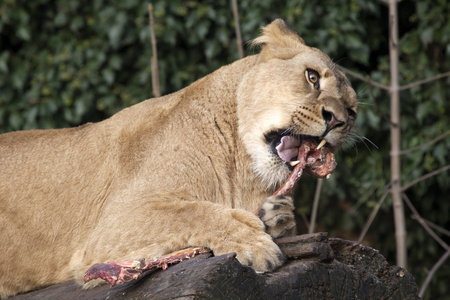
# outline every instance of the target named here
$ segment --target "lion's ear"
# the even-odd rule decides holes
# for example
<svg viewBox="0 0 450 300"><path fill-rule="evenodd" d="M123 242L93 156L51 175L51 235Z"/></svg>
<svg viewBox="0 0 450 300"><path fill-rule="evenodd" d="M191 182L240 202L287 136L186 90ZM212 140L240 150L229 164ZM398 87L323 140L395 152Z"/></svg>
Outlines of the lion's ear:
<svg viewBox="0 0 450 300"><path fill-rule="evenodd" d="M304 41L297 32L288 27L282 19L277 19L268 25L262 28L262 35L253 40L251 44L253 46L261 46L262 49L260 54L261 58L261 61L266 61L274 57L281 59L288 59L293 57L298 54L305 45Z"/></svg>

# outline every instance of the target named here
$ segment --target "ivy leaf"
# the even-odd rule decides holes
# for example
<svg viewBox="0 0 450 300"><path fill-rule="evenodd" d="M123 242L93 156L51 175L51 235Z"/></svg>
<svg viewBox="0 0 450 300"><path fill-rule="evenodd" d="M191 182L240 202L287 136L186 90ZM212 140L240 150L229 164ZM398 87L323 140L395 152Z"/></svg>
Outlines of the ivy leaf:
<svg viewBox="0 0 450 300"><path fill-rule="evenodd" d="M21 26L17 29L16 34L16 36L25 41L29 41L30 39L30 34L28 30L25 27Z"/></svg>
<svg viewBox="0 0 450 300"><path fill-rule="evenodd" d="M429 29L425 29L420 35L421 40L423 44L423 45L427 46L429 44L433 41L433 37L434 29L432 28L427 28Z"/></svg>

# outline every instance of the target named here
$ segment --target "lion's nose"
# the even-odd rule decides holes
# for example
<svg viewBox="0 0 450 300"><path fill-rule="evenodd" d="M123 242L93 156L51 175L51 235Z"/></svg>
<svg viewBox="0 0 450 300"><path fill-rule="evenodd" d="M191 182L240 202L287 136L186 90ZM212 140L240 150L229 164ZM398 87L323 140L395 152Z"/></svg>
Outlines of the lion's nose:
<svg viewBox="0 0 450 300"><path fill-rule="evenodd" d="M322 107L322 114L324 121L325 119L326 128L324 133L323 136L325 136L332 130L338 127L340 127L344 125L345 123L344 121L340 121L335 115L332 111L325 109L325 107Z"/></svg>

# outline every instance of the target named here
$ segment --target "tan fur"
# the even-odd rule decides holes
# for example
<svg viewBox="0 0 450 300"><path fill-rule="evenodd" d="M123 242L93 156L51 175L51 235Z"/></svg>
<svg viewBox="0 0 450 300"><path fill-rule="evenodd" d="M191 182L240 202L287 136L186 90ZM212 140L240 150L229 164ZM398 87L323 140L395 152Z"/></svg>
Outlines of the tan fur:
<svg viewBox="0 0 450 300"><path fill-rule="evenodd" d="M303 40L279 19L264 28L263 36L255 40L255 45L263 47L260 54L248 57L222 68L176 93L159 98L147 100L124 110L102 122L70 129L42 130L8 133L0 136L0 254L0 298L29 290L74 279L81 281L84 272L92 264L112 260L150 258L189 246L207 246L217 255L234 252L241 263L250 265L259 272L270 271L283 263L279 249L266 232L264 223L252 213L289 175L289 168L271 151L263 136L271 131L289 127L295 123L295 133L321 136L324 131L323 107L332 110L336 116L345 121L345 126L334 129L326 137L333 151L338 148L353 125L346 109L356 110L356 96L345 77L325 54L304 44ZM320 94L305 78L305 68L315 69L321 76Z"/></svg>
<svg viewBox="0 0 450 300"><path fill-rule="evenodd" d="M266 232L274 238L284 237L287 236L291 236L296 234L296 227L294 211L294 206L292 198L287 196L270 196L265 199L258 209L258 215L265 225Z"/></svg>

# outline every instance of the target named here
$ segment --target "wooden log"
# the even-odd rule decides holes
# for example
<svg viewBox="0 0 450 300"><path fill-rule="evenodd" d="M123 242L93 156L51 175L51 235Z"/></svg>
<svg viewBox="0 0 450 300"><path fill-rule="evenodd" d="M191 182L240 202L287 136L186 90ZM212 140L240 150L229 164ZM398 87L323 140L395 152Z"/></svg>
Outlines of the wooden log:
<svg viewBox="0 0 450 300"><path fill-rule="evenodd" d="M400 267L389 265L383 256L376 250L357 243L339 239L328 239L326 233L320 233L286 238L275 240L289 258L286 264L273 273L257 274L250 267L242 266L236 259L234 254L228 254L212 258L210 254L202 254L191 259L172 266L165 270L151 271L140 280L126 283L111 288L107 285L84 291L74 281L52 286L36 291L10 298L14 300L67 299L259 299L306 299L310 300L361 299L405 299L412 300L419 299L417 287L412 275Z"/></svg>
<svg viewBox="0 0 450 300"><path fill-rule="evenodd" d="M287 237L275 239L275 241L288 259L311 260L324 261L333 260L333 251L328 241L328 237L327 233L314 233L312 234L307 234Z"/></svg>

